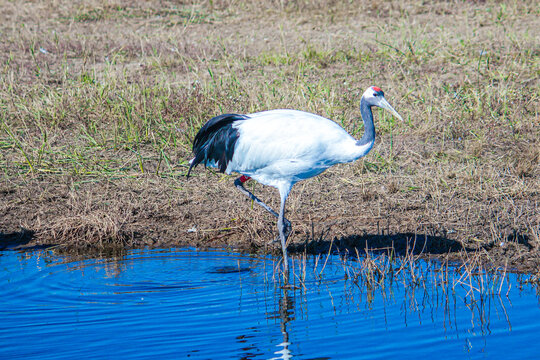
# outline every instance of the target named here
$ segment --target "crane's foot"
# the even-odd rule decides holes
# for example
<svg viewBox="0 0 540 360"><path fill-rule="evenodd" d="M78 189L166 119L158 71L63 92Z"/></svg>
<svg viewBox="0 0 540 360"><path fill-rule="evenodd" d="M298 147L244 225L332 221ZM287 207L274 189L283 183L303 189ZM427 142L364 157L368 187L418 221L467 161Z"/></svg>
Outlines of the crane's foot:
<svg viewBox="0 0 540 360"><path fill-rule="evenodd" d="M292 226L290 221L286 219L284 219L284 222L283 231L286 239L289 236L292 230ZM274 238L273 242L276 243L280 243L281 241L281 239L279 235L277 236L279 237Z"/></svg>
<svg viewBox="0 0 540 360"><path fill-rule="evenodd" d="M284 219L284 230L285 236L287 239L292 229L292 226L290 221L286 219Z"/></svg>

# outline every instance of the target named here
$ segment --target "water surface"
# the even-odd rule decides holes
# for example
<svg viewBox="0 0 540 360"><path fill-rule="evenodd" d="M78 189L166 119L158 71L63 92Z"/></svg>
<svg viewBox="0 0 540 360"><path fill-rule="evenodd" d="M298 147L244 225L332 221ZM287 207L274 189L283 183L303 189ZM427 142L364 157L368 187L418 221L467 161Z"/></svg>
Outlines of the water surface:
<svg viewBox="0 0 540 360"><path fill-rule="evenodd" d="M131 251L119 259L74 259L56 256L46 251L28 253L0 252L0 358L70 359L75 358L130 358L257 359L281 358L316 359L358 358L372 359L433 357L456 358L537 358L536 344L540 329L540 308L536 289L513 274L476 286L457 275L441 287L442 272L429 271L432 264L425 263L418 273L401 271L396 277L377 283L368 276L359 276L362 262L344 262L336 256L298 260L291 278L295 288L282 289L272 258L262 258L218 251L196 251L192 249ZM421 281L412 278L423 273Z"/></svg>

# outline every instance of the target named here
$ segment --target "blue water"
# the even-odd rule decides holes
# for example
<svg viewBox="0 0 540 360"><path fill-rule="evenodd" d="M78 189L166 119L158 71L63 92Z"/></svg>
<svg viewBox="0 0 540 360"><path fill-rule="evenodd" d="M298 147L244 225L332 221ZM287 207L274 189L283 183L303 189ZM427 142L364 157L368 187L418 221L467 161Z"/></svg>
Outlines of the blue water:
<svg viewBox="0 0 540 360"><path fill-rule="evenodd" d="M296 287L283 289L272 258L262 258L218 251L196 251L192 249L173 249L165 251L131 251L121 258L79 260L56 256L46 251L26 253L0 252L0 359L147 358L233 359L328 359L483 358L519 359L538 358L537 342L540 331L540 307L536 288L514 275L506 275L491 283L484 277L472 291L475 284L456 275L441 284L441 272L434 271L435 265L426 263L413 271L402 270L394 277L375 284L360 275L363 262L344 262L338 257L297 259L290 280Z"/></svg>

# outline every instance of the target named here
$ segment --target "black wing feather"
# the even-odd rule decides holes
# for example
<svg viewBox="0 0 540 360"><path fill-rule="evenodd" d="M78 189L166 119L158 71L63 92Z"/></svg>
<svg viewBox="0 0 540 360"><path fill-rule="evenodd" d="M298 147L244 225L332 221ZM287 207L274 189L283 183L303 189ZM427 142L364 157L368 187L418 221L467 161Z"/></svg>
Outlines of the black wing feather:
<svg viewBox="0 0 540 360"><path fill-rule="evenodd" d="M189 177L191 170L202 162L206 165L208 161L216 161L220 172L225 172L228 164L232 159L236 143L239 135L238 130L232 126L235 121L244 120L248 118L246 115L234 114L224 114L210 119L199 131L195 137L193 143L193 152L195 156L188 171L187 177Z"/></svg>

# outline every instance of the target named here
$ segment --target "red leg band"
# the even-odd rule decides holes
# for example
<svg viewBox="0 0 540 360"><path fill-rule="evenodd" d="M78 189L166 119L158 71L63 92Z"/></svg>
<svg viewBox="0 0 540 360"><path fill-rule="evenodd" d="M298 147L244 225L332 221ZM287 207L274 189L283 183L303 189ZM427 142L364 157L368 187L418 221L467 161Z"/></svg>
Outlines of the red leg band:
<svg viewBox="0 0 540 360"><path fill-rule="evenodd" d="M241 183L244 183L250 179L250 177L244 175L243 174L240 178Z"/></svg>

